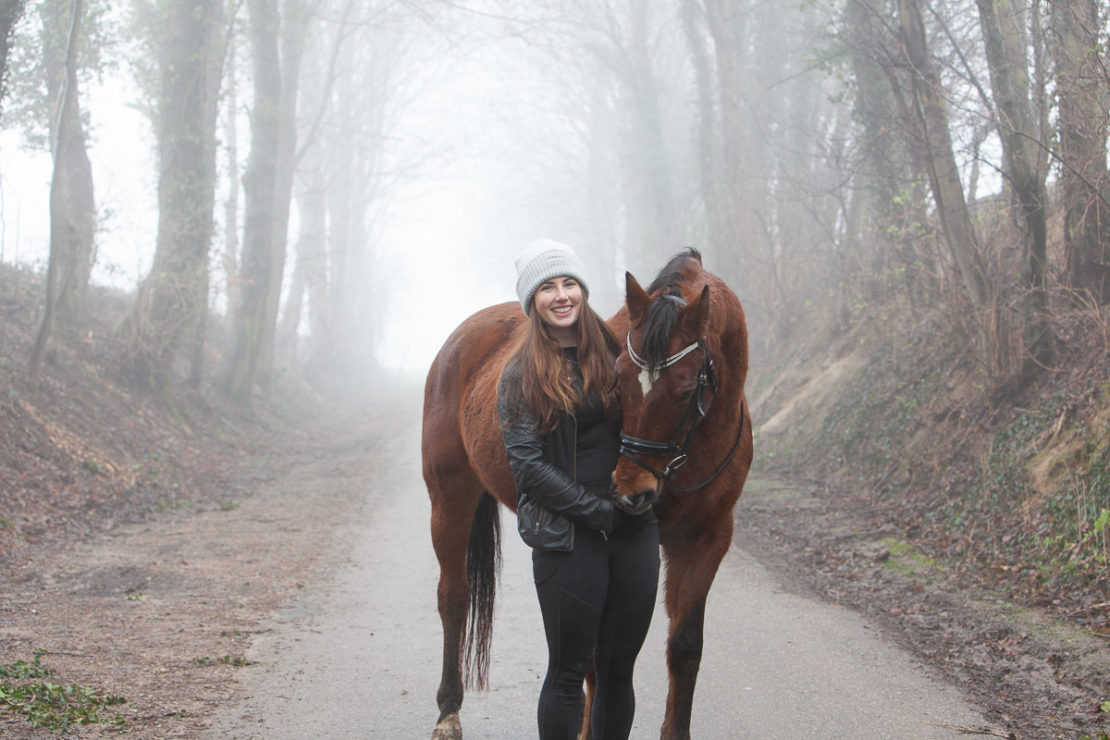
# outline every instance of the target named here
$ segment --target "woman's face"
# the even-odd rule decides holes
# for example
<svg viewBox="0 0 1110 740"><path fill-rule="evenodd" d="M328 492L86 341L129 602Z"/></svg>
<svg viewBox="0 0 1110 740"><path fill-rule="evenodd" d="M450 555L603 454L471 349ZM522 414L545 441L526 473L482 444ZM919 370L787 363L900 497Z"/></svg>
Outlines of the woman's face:
<svg viewBox="0 0 1110 740"><path fill-rule="evenodd" d="M576 326L580 315L583 298L582 288L578 281L568 276L560 276L542 283L534 294L533 301L533 309L541 320L548 328L553 337L563 346L574 346L577 341L577 331Z"/></svg>

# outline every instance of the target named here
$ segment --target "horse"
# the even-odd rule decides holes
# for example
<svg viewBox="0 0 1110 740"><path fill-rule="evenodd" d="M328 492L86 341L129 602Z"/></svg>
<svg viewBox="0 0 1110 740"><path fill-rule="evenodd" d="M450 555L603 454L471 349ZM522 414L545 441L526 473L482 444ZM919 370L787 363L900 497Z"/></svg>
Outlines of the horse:
<svg viewBox="0 0 1110 740"><path fill-rule="evenodd" d="M665 565L664 596L668 616L667 659L669 686L661 739L688 739L694 691L702 654L705 602L716 572L732 541L732 510L741 493L753 456L752 430L744 392L748 362L747 330L741 302L720 278L703 268L700 254L692 247L672 258L646 290L626 272L626 303L607 323L625 345L616 362L623 417L620 459L613 474L614 494L636 503L649 502L656 506ZM500 504L515 512L516 492L501 436L496 407L496 387L502 368L526 327L526 319L516 302L486 308L468 318L450 335L432 363L425 386L422 438L423 473L431 503L431 538L440 569L437 596L443 631L442 674L437 696L439 715L432 740L462 740L460 711L465 684L480 690L486 688L496 582L500 566ZM592 699L592 682L587 680L586 709ZM581 737L588 739L588 710Z"/></svg>

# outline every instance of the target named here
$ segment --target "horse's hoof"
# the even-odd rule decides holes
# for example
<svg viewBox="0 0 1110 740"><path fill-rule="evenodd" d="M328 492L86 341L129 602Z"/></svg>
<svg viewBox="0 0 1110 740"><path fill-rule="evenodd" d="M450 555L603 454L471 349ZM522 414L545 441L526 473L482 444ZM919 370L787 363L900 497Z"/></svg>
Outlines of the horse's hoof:
<svg viewBox="0 0 1110 740"><path fill-rule="evenodd" d="M462 740L462 732L460 719L457 713L452 713L441 720L436 726L433 731L431 740Z"/></svg>

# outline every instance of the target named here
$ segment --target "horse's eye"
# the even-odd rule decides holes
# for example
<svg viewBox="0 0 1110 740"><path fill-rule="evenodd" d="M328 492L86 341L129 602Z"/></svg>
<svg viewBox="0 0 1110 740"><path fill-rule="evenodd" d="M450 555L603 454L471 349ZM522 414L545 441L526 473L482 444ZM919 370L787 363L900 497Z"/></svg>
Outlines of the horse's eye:
<svg viewBox="0 0 1110 740"><path fill-rule="evenodd" d="M687 403L693 398L695 391L694 387L681 392L678 400L682 403Z"/></svg>

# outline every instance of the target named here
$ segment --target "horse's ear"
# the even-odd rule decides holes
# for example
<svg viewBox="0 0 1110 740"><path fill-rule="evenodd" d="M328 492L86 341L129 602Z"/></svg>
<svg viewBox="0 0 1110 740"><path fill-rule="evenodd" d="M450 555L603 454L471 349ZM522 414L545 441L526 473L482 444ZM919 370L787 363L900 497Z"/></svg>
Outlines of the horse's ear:
<svg viewBox="0 0 1110 740"><path fill-rule="evenodd" d="M703 338L708 328L710 304L710 289L708 285L705 285L699 296L691 302L684 311L684 318L688 317L697 321L697 328L696 335Z"/></svg>
<svg viewBox="0 0 1110 740"><path fill-rule="evenodd" d="M644 316L650 303L650 297L630 272L626 272L626 304L629 310L630 319L633 323L637 322Z"/></svg>

